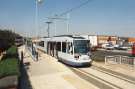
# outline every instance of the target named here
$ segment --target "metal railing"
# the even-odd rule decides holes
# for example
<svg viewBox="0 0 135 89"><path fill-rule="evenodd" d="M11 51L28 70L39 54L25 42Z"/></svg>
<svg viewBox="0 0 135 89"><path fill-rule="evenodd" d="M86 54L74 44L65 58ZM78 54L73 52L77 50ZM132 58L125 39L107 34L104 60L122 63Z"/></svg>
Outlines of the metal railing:
<svg viewBox="0 0 135 89"><path fill-rule="evenodd" d="M26 45L25 44L26 49L34 61L35 61L39 60L37 59L37 55L33 52L32 48ZM35 51L35 50L34 49L34 51Z"/></svg>
<svg viewBox="0 0 135 89"><path fill-rule="evenodd" d="M105 56L105 64L109 63L114 64L125 64L135 66L135 57L124 56L120 55L116 55L112 56Z"/></svg>

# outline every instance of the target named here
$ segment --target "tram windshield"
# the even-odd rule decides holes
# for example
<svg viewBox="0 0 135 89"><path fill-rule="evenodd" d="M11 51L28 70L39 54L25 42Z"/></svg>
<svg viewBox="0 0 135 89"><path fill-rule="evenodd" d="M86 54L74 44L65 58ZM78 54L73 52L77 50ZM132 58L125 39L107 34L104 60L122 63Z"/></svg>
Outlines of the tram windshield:
<svg viewBox="0 0 135 89"><path fill-rule="evenodd" d="M87 40L74 40L74 52L77 53L85 54L88 53L89 49L89 41Z"/></svg>

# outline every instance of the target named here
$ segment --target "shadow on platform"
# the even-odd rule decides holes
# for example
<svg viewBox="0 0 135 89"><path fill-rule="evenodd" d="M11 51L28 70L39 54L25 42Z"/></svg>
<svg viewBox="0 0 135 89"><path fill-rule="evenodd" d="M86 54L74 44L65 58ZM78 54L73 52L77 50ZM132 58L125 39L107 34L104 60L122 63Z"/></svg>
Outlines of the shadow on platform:
<svg viewBox="0 0 135 89"><path fill-rule="evenodd" d="M33 88L29 79L29 77L27 71L29 68L30 63L24 63L26 64L22 64L20 69L21 73L21 75L19 79L19 85L18 89L33 89Z"/></svg>

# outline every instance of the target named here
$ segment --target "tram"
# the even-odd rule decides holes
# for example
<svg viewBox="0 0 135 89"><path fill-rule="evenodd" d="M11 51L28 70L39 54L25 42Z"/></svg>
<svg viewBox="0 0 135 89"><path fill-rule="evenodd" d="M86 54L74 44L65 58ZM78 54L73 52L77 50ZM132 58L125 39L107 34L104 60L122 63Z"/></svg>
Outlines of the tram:
<svg viewBox="0 0 135 89"><path fill-rule="evenodd" d="M89 40L86 39L82 37L70 35L60 35L62 36L57 36L49 38L42 38L40 42L36 45L39 45L36 47L48 54L52 56L57 58L58 60L59 61L64 62L64 63L72 66L76 66L91 65L92 60L91 59L91 55L90 51Z"/></svg>

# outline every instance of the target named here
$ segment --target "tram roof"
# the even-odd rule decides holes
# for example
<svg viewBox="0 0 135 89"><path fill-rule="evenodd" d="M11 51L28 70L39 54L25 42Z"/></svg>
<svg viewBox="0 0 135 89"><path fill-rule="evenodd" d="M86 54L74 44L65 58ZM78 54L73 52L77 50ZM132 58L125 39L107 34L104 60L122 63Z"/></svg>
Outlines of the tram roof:
<svg viewBox="0 0 135 89"><path fill-rule="evenodd" d="M58 36L53 36L56 37L68 37L73 38L76 39L74 38L79 39L86 39L84 37L73 35L60 35Z"/></svg>
<svg viewBox="0 0 135 89"><path fill-rule="evenodd" d="M40 41L47 41L60 42L72 42L74 40L88 40L83 37L71 35L58 35L60 36L56 36L48 38L40 38Z"/></svg>
<svg viewBox="0 0 135 89"><path fill-rule="evenodd" d="M67 35L61 35L59 36L55 36L50 39L50 41L61 42L59 41L66 42L67 41L68 42L72 42L74 40L87 40L84 38L79 36Z"/></svg>
<svg viewBox="0 0 135 89"><path fill-rule="evenodd" d="M52 38L41 38L38 40L42 41L46 41L44 40L48 41Z"/></svg>

